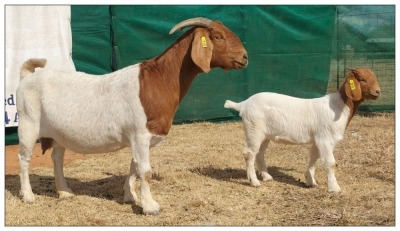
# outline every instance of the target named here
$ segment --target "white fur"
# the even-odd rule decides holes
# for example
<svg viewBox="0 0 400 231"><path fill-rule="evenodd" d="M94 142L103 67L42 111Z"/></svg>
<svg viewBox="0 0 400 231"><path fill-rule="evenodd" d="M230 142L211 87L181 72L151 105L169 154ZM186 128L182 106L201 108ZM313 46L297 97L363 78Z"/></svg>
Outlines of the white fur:
<svg viewBox="0 0 400 231"><path fill-rule="evenodd" d="M335 177L333 167L336 163L333 154L333 150L338 141L342 139L350 114L350 110L341 97L339 91L319 98L311 99L302 99L274 93L259 93L252 96L243 102L237 103L227 100L224 107L238 110L243 121L247 145L244 150L247 168L247 175L253 186L259 186L260 183L256 176L254 165L256 163L264 181L273 179L268 173L266 164L264 158L264 153L268 145L271 140L279 143L296 144L311 144L309 165L306 174L306 184L309 186L315 186L316 182L314 178L314 165L319 156L324 161L328 176L328 190L334 192L339 192L340 188Z"/></svg>
<svg viewBox="0 0 400 231"><path fill-rule="evenodd" d="M20 147L19 160L21 171L21 193L25 201L32 202L34 198L29 180L29 164L36 139L41 138L43 150L53 146L53 157L56 188L61 198L74 195L68 187L63 174L63 157L65 148L81 153L93 153L110 152L130 146L132 150L132 158L129 175L124 184L124 202L136 201L138 198L134 190L135 180L139 177L141 188L141 202L144 214L159 214L159 204L152 198L148 181L151 175L149 156L150 148L163 140L170 129L176 109L189 88L194 78L203 72L208 72L213 68L219 67L228 70L245 68L248 64L247 53L238 37L221 23L202 18L193 18L180 22L170 32L190 26L199 26L188 31L162 54L141 64L134 65L103 76L97 76L76 72L68 73L44 69L35 71L35 67L45 67L46 59L31 59L22 64L20 85L17 91L17 108L19 115L19 125ZM212 37L220 34L224 39L215 44L209 39L207 48L201 46L200 37Z"/></svg>
<svg viewBox="0 0 400 231"><path fill-rule="evenodd" d="M22 80L17 91L17 104L19 116L19 125L21 180L21 192L25 202L33 202L34 198L29 181L28 169L33 146L39 137L50 137L54 140L52 157L54 162L54 169L57 191L61 197L73 196L72 191L68 188L63 173L63 157L65 148L81 153L94 153L111 152L122 148L131 146L133 155L130 173L124 186L124 198L126 202L138 199L134 189L134 182L138 174L142 184L141 194L143 211L147 213L154 214L159 212L159 205L152 198L149 185L143 176L151 170L149 159L149 147L157 144L165 138L151 134L146 127L147 118L139 98L139 83L138 76L140 63L102 76L95 76L80 72L67 73L45 69L39 69Z"/></svg>

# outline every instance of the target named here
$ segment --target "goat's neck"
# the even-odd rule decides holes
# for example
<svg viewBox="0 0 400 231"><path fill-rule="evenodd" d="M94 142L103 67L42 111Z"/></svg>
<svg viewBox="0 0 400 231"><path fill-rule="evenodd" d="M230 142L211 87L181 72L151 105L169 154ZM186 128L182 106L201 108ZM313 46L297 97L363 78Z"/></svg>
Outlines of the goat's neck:
<svg viewBox="0 0 400 231"><path fill-rule="evenodd" d="M173 44L162 54L141 64L141 71L139 75L140 87L140 97L147 119L146 125L148 129L152 134L164 136L169 132L176 111L181 101L187 92L194 79L201 71L194 63L191 58L191 50L192 34L187 32L186 35L182 36L178 41Z"/></svg>
<svg viewBox="0 0 400 231"><path fill-rule="evenodd" d="M348 125L353 117L359 106L362 102L362 100L356 101L354 101L348 97L345 91L345 83L343 83L341 87L338 90L339 95L340 93L341 98L346 106L350 109L349 116L346 127Z"/></svg>
<svg viewBox="0 0 400 231"><path fill-rule="evenodd" d="M172 85L172 84L179 87L179 104L188 91L194 79L201 73L201 69L194 63L191 57L191 49L193 37L193 33L187 33L175 43L169 47L166 51L155 59L155 60L161 69L168 70L168 73L163 73L163 77L165 81Z"/></svg>

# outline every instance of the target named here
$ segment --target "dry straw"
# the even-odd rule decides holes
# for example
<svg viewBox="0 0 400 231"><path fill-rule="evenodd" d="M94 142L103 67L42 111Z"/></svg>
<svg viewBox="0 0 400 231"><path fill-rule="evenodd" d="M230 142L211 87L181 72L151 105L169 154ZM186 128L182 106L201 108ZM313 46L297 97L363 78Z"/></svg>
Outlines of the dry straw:
<svg viewBox="0 0 400 231"><path fill-rule="evenodd" d="M246 177L244 159L242 155L244 137L241 122L223 123L198 123L174 126L166 141L152 150L151 159L154 175L151 183L155 198L163 208L159 216L142 216L140 206L122 203L123 197L123 184L129 168L130 154L128 149L74 161L66 166L65 171L67 181L77 196L71 199L61 200L56 197L52 168L43 167L32 169L31 176L33 191L38 195L35 204L24 204L18 196L19 178L14 174L6 175L5 190L5 226L133 226L181 226L245 225L280 226L393 226L395 222L395 187L394 114L361 115L355 116L347 130L344 137L335 150L335 157L339 165L336 175L343 192L339 194L327 193L325 173L320 160L317 166L316 177L319 186L315 188L305 187L303 174L307 166L308 146L271 144L266 156L270 174L274 177L274 181L265 182L258 188L251 187Z"/></svg>

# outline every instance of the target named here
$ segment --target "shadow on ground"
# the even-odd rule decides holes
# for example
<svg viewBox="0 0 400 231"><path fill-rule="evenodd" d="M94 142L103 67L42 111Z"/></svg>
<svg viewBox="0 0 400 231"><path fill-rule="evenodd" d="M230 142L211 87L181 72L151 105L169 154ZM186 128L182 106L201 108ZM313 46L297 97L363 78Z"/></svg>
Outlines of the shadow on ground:
<svg viewBox="0 0 400 231"><path fill-rule="evenodd" d="M247 174L245 169L221 168L216 167L211 165L204 167L198 167L190 169L190 171L197 174L202 175L218 180L226 181L231 182L236 182L240 184L247 185L251 185L247 181ZM296 186L301 187L307 187L304 182L301 182L300 179L297 179L287 173L287 172L294 171L294 169L280 168L281 167L272 166L268 168L268 173L273 177L275 181ZM260 176L257 177L261 180ZM242 180L246 180L245 182Z"/></svg>
<svg viewBox="0 0 400 231"><path fill-rule="evenodd" d="M73 191L77 195L84 195L114 201L120 204L123 204L123 186L127 175L112 175L109 177L92 181L82 181L78 179L72 178L66 178L68 185ZM54 177L37 175L38 174L30 174L30 179L33 192L37 195L46 196L55 198L59 198L55 190ZM18 175L6 175L5 180L5 189L8 191L14 196L18 197L20 188L20 180ZM132 205L132 211L137 214L142 214L142 208L134 202Z"/></svg>

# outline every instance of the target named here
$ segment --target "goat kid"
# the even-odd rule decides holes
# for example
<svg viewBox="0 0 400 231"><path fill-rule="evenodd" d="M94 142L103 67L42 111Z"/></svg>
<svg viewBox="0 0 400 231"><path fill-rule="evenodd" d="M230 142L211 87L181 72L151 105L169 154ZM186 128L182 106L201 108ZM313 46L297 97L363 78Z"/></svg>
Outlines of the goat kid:
<svg viewBox="0 0 400 231"><path fill-rule="evenodd" d="M17 110L19 114L19 125L18 129L20 145L19 159L21 188L21 194L25 202L33 202L34 198L29 179L29 166L33 148L38 138L41 142L43 152L52 147L56 190L60 198L75 196L67 185L63 171L63 162L65 148L80 153L97 153L112 152L127 147L131 147L132 157L129 174L124 185L124 202L139 201L135 191L136 178L140 179L141 205L145 214L158 214L160 210L159 205L152 197L148 180L151 178L151 168L149 158L150 153L149 149L163 140L169 132L177 107L187 92L193 80L201 73L207 73L213 68L219 67L227 70L244 68L248 65L247 54L239 38L219 21L214 21L204 18L192 18L184 21L173 27L169 34L187 27L192 27L160 55L154 58L102 76L97 76L79 72L65 72L44 68L35 70L36 67L45 67L46 59L29 59L22 65L20 85L17 90Z"/></svg>
<svg viewBox="0 0 400 231"><path fill-rule="evenodd" d="M319 157L323 160L327 172L328 192L339 192L340 188L338 184L332 167L336 164L333 152L335 145L342 139L346 128L360 104L365 100L371 99L375 100L380 96L381 92L376 76L373 71L368 68L358 68L350 71L338 91L319 98L309 99L302 99L280 94L266 92L255 94L243 102L237 103L227 100L224 107L238 111L243 121L246 144L244 151L244 155L246 162L247 176L253 186L260 186L260 182L257 178L255 170L255 164L264 181L273 180L272 176L268 173L264 155L270 141L289 144L312 144L309 154L308 168L305 174L307 186L316 186L316 182L314 177L315 169L314 165Z"/></svg>

